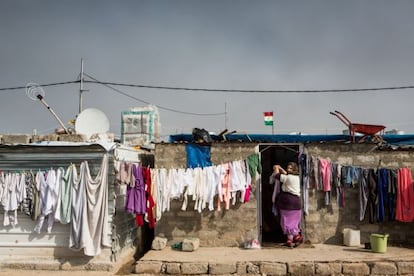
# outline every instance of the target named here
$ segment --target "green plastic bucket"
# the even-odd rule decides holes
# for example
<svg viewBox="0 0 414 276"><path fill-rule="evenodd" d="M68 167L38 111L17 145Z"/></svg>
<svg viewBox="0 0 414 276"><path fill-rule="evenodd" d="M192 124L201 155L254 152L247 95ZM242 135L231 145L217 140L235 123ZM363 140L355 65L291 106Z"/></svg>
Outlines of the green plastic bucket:
<svg viewBox="0 0 414 276"><path fill-rule="evenodd" d="M387 234L371 234L370 238L371 248L373 252L378 253L385 253L387 250L387 239L389 235Z"/></svg>

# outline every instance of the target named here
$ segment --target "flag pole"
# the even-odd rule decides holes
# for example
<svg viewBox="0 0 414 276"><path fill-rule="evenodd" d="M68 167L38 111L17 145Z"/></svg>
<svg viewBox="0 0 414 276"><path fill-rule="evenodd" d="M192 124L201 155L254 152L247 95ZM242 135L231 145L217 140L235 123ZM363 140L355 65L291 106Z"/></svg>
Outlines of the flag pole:
<svg viewBox="0 0 414 276"><path fill-rule="evenodd" d="M272 135L274 135L274 120L273 115L274 113L272 109Z"/></svg>

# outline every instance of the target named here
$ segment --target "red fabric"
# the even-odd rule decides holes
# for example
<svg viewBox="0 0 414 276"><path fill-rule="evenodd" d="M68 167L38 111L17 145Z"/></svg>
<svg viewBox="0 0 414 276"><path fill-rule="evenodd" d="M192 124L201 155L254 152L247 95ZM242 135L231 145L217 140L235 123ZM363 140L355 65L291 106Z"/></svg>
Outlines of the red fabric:
<svg viewBox="0 0 414 276"><path fill-rule="evenodd" d="M250 200L251 186L250 184L246 189L244 200L244 202L248 202Z"/></svg>
<svg viewBox="0 0 414 276"><path fill-rule="evenodd" d="M155 219L154 215L155 201L154 201L151 193L152 189L151 171L149 167L147 167L142 170L144 181L146 185L146 190L147 206L147 210L146 210L149 226L152 230L155 226Z"/></svg>
<svg viewBox="0 0 414 276"><path fill-rule="evenodd" d="M398 186L397 189L396 212L396 220L403 222L410 222L414 221L414 195L413 182L410 169L406 168L398 168L397 181Z"/></svg>
<svg viewBox="0 0 414 276"><path fill-rule="evenodd" d="M152 182L151 181L151 172L149 167L143 167L141 171L145 187L146 199L146 212L148 220L149 227L152 229L155 227L155 223L154 212L155 203L152 196L151 191ZM135 219L136 225L139 227L143 226L145 222L144 219L144 214L136 214Z"/></svg>
<svg viewBox="0 0 414 276"><path fill-rule="evenodd" d="M143 216L142 214L136 214L135 221L136 221L136 225L140 227L144 225L144 221Z"/></svg>

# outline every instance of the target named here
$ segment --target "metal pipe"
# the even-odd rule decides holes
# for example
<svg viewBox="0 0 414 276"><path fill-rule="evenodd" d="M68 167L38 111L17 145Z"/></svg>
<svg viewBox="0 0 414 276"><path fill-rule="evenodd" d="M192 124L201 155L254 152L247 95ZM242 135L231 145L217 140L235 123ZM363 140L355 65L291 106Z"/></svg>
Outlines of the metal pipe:
<svg viewBox="0 0 414 276"><path fill-rule="evenodd" d="M69 132L68 130L63 123L56 114L44 100L42 95L39 94L36 96L43 105L48 109L58 122L63 129L64 129L66 134L69 134Z"/></svg>

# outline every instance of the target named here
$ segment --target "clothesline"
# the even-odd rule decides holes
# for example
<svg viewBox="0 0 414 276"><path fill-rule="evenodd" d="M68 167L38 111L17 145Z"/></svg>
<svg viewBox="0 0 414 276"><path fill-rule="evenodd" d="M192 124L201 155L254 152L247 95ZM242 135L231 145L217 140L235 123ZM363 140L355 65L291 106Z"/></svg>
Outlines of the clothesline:
<svg viewBox="0 0 414 276"><path fill-rule="evenodd" d="M364 220L367 209L369 213L369 223L384 222L385 217L385 213L388 213L390 221L395 220L409 222L414 220L414 209L414 193L412 188L413 184L411 175L411 171L408 167L394 168L391 169L380 166L375 168L349 165L343 165L325 158L312 156L308 158L306 154L301 154L299 158L302 174L302 181L304 204L304 212L308 215L309 203L309 189L315 189L325 192L325 205L331 204L331 195L332 187L336 188L337 196L337 203L339 207L345 208L345 187L359 188L360 214L360 221ZM411 204L407 204L403 204L408 201Z"/></svg>
<svg viewBox="0 0 414 276"><path fill-rule="evenodd" d="M235 205L236 201L243 202L247 202L250 198L251 184L261 172L261 166L258 154L252 154L244 160L236 160L222 164L200 167L201 166L182 168L150 168L152 189L145 188L147 195L151 195L156 206L155 211L156 222L160 220L163 213L170 210L170 204L171 200L182 200L182 205L181 210L186 211L190 200L194 201L194 210L200 212L207 208L212 211L213 209L221 210L221 203L224 203L224 208L229 209L231 204ZM140 165L130 163L128 164L119 164L116 166L119 170L116 175L121 184L131 185L134 182L131 167Z"/></svg>

